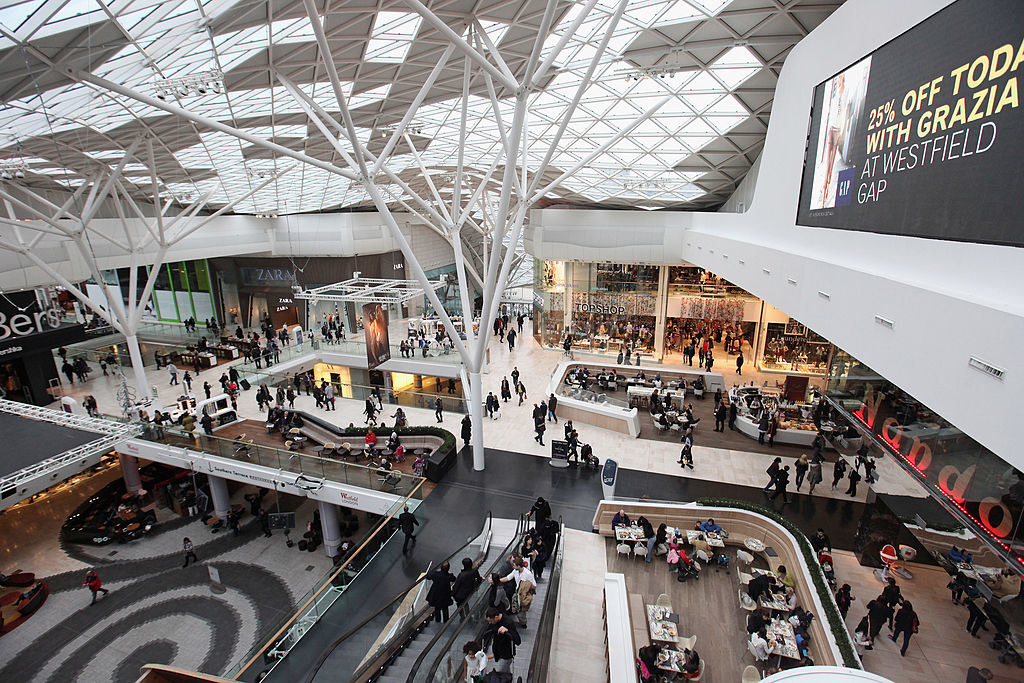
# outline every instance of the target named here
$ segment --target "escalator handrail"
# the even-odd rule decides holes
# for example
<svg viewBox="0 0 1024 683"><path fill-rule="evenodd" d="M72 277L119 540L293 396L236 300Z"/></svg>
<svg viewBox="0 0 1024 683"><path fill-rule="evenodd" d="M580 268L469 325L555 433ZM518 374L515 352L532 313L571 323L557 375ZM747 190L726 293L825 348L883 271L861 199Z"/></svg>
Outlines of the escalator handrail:
<svg viewBox="0 0 1024 683"><path fill-rule="evenodd" d="M444 655L451 648L452 644L465 626L469 616L475 612L487 598L490 589L486 589L473 605L466 610L459 623L447 640L444 646L435 658L429 670L427 680L432 680ZM510 542L496 558L491 567L492 571L501 562L505 560L522 539L528 526L528 522L524 516L520 515L514 535ZM424 663L423 658L429 654L433 646L444 634L446 629L442 627L426 646L415 663L411 668L406 680L408 683L413 682L420 666ZM461 614L462 610L457 610L455 614ZM452 623L451 619L448 623Z"/></svg>
<svg viewBox="0 0 1024 683"><path fill-rule="evenodd" d="M327 647L323 651L312 668L308 671L304 679L304 683L311 683L314 679L329 656L336 650L339 645L364 627L398 601L403 599L414 589L425 580L427 572L424 575L414 581L394 598L386 603L371 615L367 617L358 624L340 636ZM472 539L481 536L486 529L490 529L492 525L492 514L488 511L479 532ZM445 559L449 561L462 551L461 547ZM352 678L361 672L365 666L354 672Z"/></svg>
<svg viewBox="0 0 1024 683"><path fill-rule="evenodd" d="M541 618L537 625L534 646L526 679L527 683L547 679L547 672L550 655L555 610L557 606L557 596L560 585L562 556L564 551L564 521L559 517L559 530L558 539L555 545L555 555L548 579L548 586L541 612ZM542 652L545 647L547 651L543 657L538 657L538 652ZM543 667L538 663L543 660Z"/></svg>

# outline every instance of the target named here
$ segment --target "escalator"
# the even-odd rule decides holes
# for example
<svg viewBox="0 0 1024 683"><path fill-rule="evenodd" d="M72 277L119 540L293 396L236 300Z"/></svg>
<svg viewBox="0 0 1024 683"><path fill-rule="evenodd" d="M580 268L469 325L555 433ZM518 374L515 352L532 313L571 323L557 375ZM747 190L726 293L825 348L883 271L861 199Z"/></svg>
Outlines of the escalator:
<svg viewBox="0 0 1024 683"><path fill-rule="evenodd" d="M350 628L321 651L316 660L301 679L307 683L326 680L338 680L338 672L354 672L342 680L359 681L374 681L401 655L418 644L422 647L427 639L418 636L429 623L427 619L431 614L431 608L424 602L430 582L423 579L433 566L427 566L420 578L355 626ZM477 535L446 559L452 563L469 556L482 571L494 539L501 536L501 529L493 528L496 521L501 528L503 520L492 520L489 512ZM277 681L272 670L266 681ZM281 678L287 683L296 679Z"/></svg>
<svg viewBox="0 0 1024 683"><path fill-rule="evenodd" d="M394 667L395 673L377 680L398 683L453 683L464 679L464 659L462 649L464 643L471 640L480 640L488 626L485 617L488 588L486 581L467 602L468 608L458 619L453 618L428 642L414 663L405 658ZM555 555L548 559L550 571L547 577L538 584L528 619L529 629L519 631L523 641L517 649L514 667L515 680L539 683L547 679L547 665L561 573L563 526L560 519ZM527 529L524 523L517 527L514 539L491 566L500 566L511 551L520 545Z"/></svg>

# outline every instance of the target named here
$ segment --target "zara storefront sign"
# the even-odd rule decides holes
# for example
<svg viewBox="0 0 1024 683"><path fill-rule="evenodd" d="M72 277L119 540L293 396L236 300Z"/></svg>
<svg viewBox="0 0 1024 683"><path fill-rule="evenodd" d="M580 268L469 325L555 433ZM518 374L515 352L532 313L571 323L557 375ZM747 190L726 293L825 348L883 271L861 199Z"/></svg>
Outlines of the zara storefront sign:
<svg viewBox="0 0 1024 683"><path fill-rule="evenodd" d="M613 315L626 315L626 307L621 305L612 305L596 303L588 303L576 302L574 305L575 311L583 313L595 313Z"/></svg>
<svg viewBox="0 0 1024 683"><path fill-rule="evenodd" d="M8 318L7 314L0 312L0 341L13 337L25 337L41 333L45 331L59 327L61 323L61 312L54 307L46 310L29 313L19 313L12 315Z"/></svg>

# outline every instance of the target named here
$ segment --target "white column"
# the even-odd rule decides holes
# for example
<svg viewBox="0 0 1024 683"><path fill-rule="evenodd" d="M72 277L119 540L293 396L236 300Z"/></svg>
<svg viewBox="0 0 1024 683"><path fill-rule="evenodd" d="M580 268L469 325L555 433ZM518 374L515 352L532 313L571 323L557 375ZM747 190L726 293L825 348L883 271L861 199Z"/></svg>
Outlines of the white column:
<svg viewBox="0 0 1024 683"><path fill-rule="evenodd" d="M214 514L223 521L227 522L227 516L231 506L226 480L220 477L211 475L207 475L214 509Z"/></svg>
<svg viewBox="0 0 1024 683"><path fill-rule="evenodd" d="M136 387L138 392L137 399L141 400L150 395L150 389L148 385L144 367L144 363L136 334L132 334L125 337L135 378Z"/></svg>
<svg viewBox="0 0 1024 683"><path fill-rule="evenodd" d="M138 460L133 456L122 453L118 453L119 461L126 487L129 492L137 494L142 490L141 480L139 471Z"/></svg>
<svg viewBox="0 0 1024 683"><path fill-rule="evenodd" d="M336 505L320 500L318 504L323 535L324 547L325 554L329 557L333 557L337 556L341 541L341 534L339 525L338 510Z"/></svg>
<svg viewBox="0 0 1024 683"><path fill-rule="evenodd" d="M659 273L658 288L656 296L656 303L655 312L656 320L654 333L655 337L655 358L659 360L663 360L665 351L665 335L667 318L668 276L668 266L659 266Z"/></svg>
<svg viewBox="0 0 1024 683"><path fill-rule="evenodd" d="M473 462L474 470L481 471L485 469L485 459L482 428L483 420L482 378L480 372L468 372L470 387L470 403L469 408L472 424L471 440L473 453ZM486 343L488 337L481 320L481 335L477 343Z"/></svg>

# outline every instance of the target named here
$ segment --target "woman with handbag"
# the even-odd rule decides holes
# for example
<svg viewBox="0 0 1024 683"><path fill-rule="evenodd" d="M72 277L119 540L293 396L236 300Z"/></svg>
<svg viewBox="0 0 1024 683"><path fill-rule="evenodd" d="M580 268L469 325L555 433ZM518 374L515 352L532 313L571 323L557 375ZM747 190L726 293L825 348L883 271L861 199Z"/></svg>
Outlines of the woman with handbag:
<svg viewBox="0 0 1024 683"><path fill-rule="evenodd" d="M893 642L897 641L899 635L902 633L904 637L902 646L900 652L901 656L905 656L912 634L919 632L919 620L910 601L905 600L894 618L894 630L890 638Z"/></svg>
<svg viewBox="0 0 1024 683"><path fill-rule="evenodd" d="M533 596L536 592L536 579L532 571L526 567L522 559L513 559L513 571L501 580L502 584L514 580L516 584L516 591L513 595L512 602L512 612L517 615L519 627L526 628L526 615L532 603Z"/></svg>

